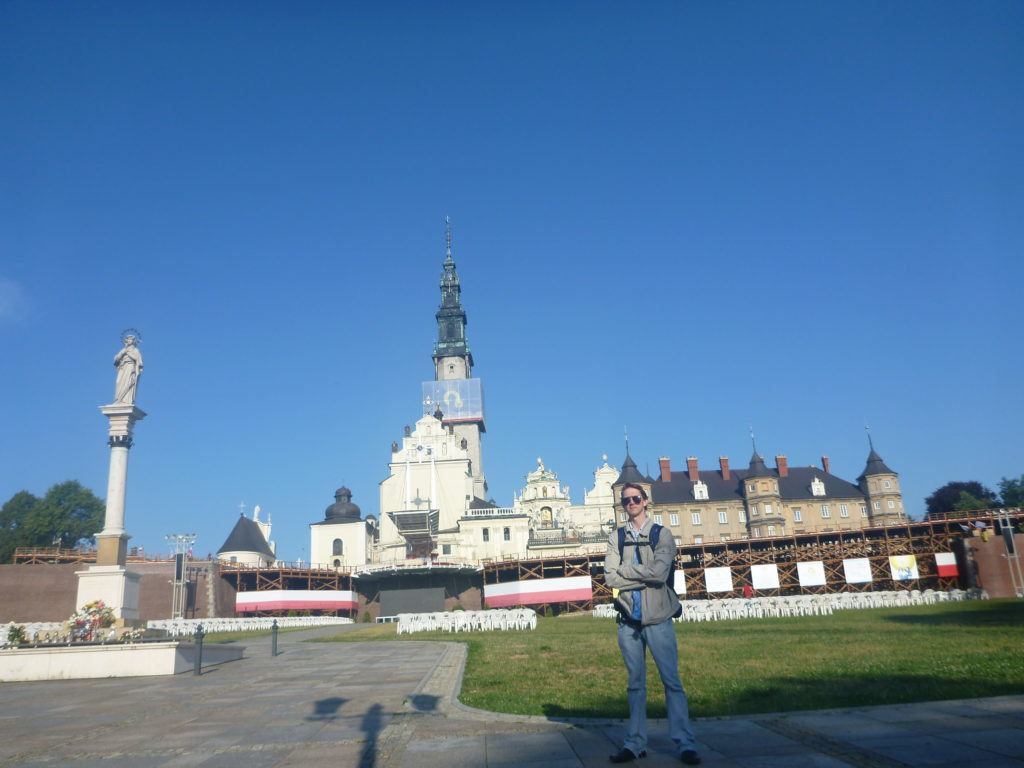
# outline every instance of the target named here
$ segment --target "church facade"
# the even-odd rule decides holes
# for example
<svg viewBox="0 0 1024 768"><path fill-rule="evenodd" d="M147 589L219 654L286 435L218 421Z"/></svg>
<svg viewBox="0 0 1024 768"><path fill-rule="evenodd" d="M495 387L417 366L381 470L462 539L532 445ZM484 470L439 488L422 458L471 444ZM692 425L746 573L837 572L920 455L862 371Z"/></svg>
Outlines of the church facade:
<svg viewBox="0 0 1024 768"><path fill-rule="evenodd" d="M640 484L652 500L650 511L655 522L667 526L682 545L842 531L906 522L898 477L872 448L864 471L853 481L834 475L826 456L820 466L792 466L780 454L771 468L756 451L745 468L731 468L728 458L721 456L717 469L700 468L697 457L688 457L685 470L673 470L670 459L662 456L657 479L640 474L628 450L621 470L610 467L605 456L580 504L575 504L554 470L539 460L507 508L489 498L484 466L485 417L482 379L474 377L474 361L467 335L468 316L462 304L461 283L452 254L451 229L447 226L445 255L440 282L441 301L435 316L438 332L432 355L434 378L421 384L422 416L391 444L388 474L379 484L379 517L363 518L347 487L339 489L323 520L311 524L311 565L361 570L431 567L477 568L486 562L603 553L610 532L626 521L617 499L625 482Z"/></svg>

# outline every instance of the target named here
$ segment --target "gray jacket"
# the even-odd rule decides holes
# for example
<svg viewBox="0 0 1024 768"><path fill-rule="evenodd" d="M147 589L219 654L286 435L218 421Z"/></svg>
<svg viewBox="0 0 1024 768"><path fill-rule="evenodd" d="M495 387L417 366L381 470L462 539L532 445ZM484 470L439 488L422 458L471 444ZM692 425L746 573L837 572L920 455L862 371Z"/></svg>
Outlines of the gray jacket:
<svg viewBox="0 0 1024 768"><path fill-rule="evenodd" d="M607 546L605 562L605 583L611 588L620 590L616 602L630 615L632 606L633 590L640 590L642 615L641 622L643 626L661 623L675 615L680 605L675 592L666 585L676 551L676 544L671 531L663 526L652 558L650 545L640 545L641 564L632 563L632 546L627 544L620 559L618 547L618 530L612 530ZM653 521L649 516L640 532L638 542L648 541ZM628 543L632 536L627 530L626 539Z"/></svg>

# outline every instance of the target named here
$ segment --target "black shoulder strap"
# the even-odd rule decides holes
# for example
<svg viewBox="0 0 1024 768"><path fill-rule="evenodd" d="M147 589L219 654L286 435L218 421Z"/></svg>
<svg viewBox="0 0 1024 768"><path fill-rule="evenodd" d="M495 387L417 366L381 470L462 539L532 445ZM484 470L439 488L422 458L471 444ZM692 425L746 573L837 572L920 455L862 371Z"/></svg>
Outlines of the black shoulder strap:
<svg viewBox="0 0 1024 768"><path fill-rule="evenodd" d="M618 550L621 562L624 553L625 539L625 527L621 527L617 529L618 539Z"/></svg>
<svg viewBox="0 0 1024 768"><path fill-rule="evenodd" d="M663 526L659 524L653 523L651 529L649 539L652 549L656 548L659 540L661 530Z"/></svg>

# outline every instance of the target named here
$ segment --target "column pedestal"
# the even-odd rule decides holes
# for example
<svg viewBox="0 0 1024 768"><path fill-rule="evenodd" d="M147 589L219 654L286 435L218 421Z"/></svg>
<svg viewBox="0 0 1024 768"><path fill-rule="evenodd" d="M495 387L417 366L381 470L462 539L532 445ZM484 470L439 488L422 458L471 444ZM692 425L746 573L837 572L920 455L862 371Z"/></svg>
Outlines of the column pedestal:
<svg viewBox="0 0 1024 768"><path fill-rule="evenodd" d="M102 600L107 607L111 608L116 618L130 621L139 619L139 590L140 574L127 571L126 567L119 565L95 565L84 571L77 571L78 587L76 602L76 611L93 600Z"/></svg>
<svg viewBox="0 0 1024 768"><path fill-rule="evenodd" d="M127 543L130 536L126 534L108 534L100 533L95 536L97 543L97 566L104 566L112 565L121 566L126 566Z"/></svg>

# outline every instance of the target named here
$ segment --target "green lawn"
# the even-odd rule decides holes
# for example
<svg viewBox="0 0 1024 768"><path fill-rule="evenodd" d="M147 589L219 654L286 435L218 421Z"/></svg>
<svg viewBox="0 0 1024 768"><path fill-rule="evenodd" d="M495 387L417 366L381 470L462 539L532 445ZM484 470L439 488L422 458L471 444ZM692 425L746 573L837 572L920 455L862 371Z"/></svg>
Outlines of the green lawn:
<svg viewBox="0 0 1024 768"><path fill-rule="evenodd" d="M975 697L1024 693L1024 600L995 600L912 607L837 612L833 616L743 620L675 625L680 644L681 671L693 715L700 717ZM395 624L375 625L318 641L353 642L372 640L454 640L468 643L468 661L460 701L475 707L507 713L575 717L626 717L625 672L615 640L615 620L576 615L539 619L536 630L448 634L439 632L395 636ZM649 710L653 717L664 716L664 697L653 663L648 664Z"/></svg>

